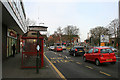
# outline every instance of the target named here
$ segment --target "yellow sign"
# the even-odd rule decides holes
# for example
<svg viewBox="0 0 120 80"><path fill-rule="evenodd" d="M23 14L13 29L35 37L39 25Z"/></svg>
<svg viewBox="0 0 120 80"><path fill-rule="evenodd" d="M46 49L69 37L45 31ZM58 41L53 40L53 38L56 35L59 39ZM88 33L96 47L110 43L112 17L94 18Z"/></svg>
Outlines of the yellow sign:
<svg viewBox="0 0 120 80"><path fill-rule="evenodd" d="M101 46L105 46L105 45L104 41L102 44L101 42Z"/></svg>

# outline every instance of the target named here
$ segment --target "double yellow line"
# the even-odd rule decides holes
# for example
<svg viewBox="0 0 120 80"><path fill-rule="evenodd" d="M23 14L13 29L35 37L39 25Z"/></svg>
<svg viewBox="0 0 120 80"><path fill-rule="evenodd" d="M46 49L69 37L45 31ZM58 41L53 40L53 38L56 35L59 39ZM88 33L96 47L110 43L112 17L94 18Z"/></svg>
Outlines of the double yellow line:
<svg viewBox="0 0 120 80"><path fill-rule="evenodd" d="M45 55L44 56L47 60L52 66L58 74L63 80L67 80L63 75L52 63Z"/></svg>

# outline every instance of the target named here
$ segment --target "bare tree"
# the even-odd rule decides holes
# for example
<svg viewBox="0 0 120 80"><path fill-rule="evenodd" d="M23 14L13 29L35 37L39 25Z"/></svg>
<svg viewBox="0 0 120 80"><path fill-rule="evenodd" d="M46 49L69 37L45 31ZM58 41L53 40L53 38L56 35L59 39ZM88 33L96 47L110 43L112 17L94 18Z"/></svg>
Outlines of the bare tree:
<svg viewBox="0 0 120 80"><path fill-rule="evenodd" d="M64 31L65 35L68 35L67 39L68 39L71 44L72 39L74 36L79 34L79 28L78 28L75 26L71 25L66 27L65 26Z"/></svg>
<svg viewBox="0 0 120 80"><path fill-rule="evenodd" d="M111 22L108 26L109 30L109 34L111 38L112 37L114 36L116 38L118 34L119 21L118 19L115 19L112 21Z"/></svg>
<svg viewBox="0 0 120 80"><path fill-rule="evenodd" d="M61 35L63 34L63 29L60 27L57 28L57 33Z"/></svg>
<svg viewBox="0 0 120 80"><path fill-rule="evenodd" d="M108 28L103 27L99 26L97 27L96 27L90 30L91 38L92 36L92 42L94 42L93 45L95 45L99 44L100 46L100 36L103 35L108 35L108 30L109 32Z"/></svg>
<svg viewBox="0 0 120 80"><path fill-rule="evenodd" d="M46 34L48 38L50 35L50 31L46 31L48 32Z"/></svg>
<svg viewBox="0 0 120 80"><path fill-rule="evenodd" d="M113 46L116 47L116 44L120 43L119 42L119 37L118 39L119 33L119 19L115 19L113 20L112 20L108 26L109 30L109 36L112 38L114 38L114 42Z"/></svg>
<svg viewBox="0 0 120 80"><path fill-rule="evenodd" d="M36 21L32 20L31 21L28 17L25 22L25 23L27 27L27 32L29 30L29 26L32 26L36 24Z"/></svg>
<svg viewBox="0 0 120 80"><path fill-rule="evenodd" d="M61 38L63 34L63 29L60 27L58 27L57 30L57 34L59 37L59 41L62 45L61 41L62 43L62 38Z"/></svg>

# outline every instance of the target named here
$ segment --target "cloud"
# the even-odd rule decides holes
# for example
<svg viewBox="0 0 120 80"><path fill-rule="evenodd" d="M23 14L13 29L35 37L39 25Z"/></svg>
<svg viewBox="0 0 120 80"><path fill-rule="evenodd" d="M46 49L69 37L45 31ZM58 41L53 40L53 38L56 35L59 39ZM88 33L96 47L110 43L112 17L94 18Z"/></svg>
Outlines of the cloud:
<svg viewBox="0 0 120 80"><path fill-rule="evenodd" d="M51 1L46 0L40 1L42 0L33 0L29 1L27 0L23 0L29 2L25 2L25 6L26 10L25 10L28 17L35 20L40 23L41 22L45 23L44 26L47 26L50 33L50 34L54 33L54 32L59 26L64 28L65 27L68 25L74 25L80 28L80 36L83 42L87 37L87 33L89 32L90 28L95 27L98 25L102 25L104 26L109 23L109 21L115 18L118 12L116 11L118 10L116 5L117 3L118 2L112 3L80 3L72 3L73 2L80 2L80 0L63 0L59 0L59 2L56 0L49 0ZM104 0L96 0L100 2L102 2ZM93 1L95 0L91 0L89 1ZM53 1L50 3L48 2ZM41 3L44 2L46 3ZM72 2L70 3L67 2ZM39 16L39 21L38 19ZM108 0L110 1L112 0ZM88 0L85 0L86 1ZM34 2L31 2L32 1Z"/></svg>

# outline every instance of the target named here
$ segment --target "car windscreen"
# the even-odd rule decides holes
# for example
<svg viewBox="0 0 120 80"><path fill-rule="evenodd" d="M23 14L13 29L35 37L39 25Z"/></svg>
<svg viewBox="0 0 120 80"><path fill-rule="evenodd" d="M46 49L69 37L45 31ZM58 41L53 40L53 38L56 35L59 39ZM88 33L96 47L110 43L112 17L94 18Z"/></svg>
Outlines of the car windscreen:
<svg viewBox="0 0 120 80"><path fill-rule="evenodd" d="M78 50L84 50L84 48L80 47L75 48Z"/></svg>
<svg viewBox="0 0 120 80"><path fill-rule="evenodd" d="M64 45L61 47L66 47Z"/></svg>
<svg viewBox="0 0 120 80"><path fill-rule="evenodd" d="M54 48L54 46L50 47L53 48Z"/></svg>
<svg viewBox="0 0 120 80"><path fill-rule="evenodd" d="M61 48L63 47L59 47L57 48Z"/></svg>
<svg viewBox="0 0 120 80"><path fill-rule="evenodd" d="M100 53L112 53L114 52L110 49L102 49L101 48Z"/></svg>

